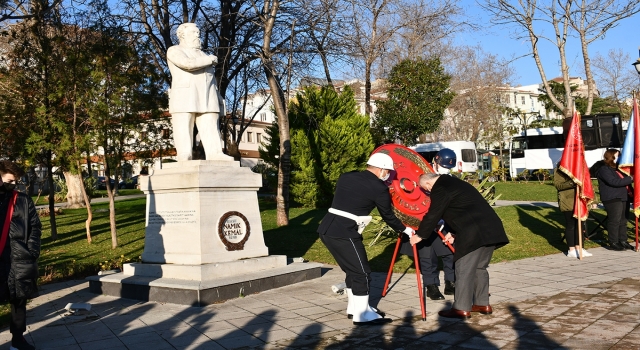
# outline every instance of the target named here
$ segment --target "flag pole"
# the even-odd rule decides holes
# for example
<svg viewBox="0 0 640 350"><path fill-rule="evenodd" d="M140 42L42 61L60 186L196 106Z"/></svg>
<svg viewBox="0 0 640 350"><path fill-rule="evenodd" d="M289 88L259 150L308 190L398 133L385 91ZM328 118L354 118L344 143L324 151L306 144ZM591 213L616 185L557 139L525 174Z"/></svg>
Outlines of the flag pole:
<svg viewBox="0 0 640 350"><path fill-rule="evenodd" d="M639 248L639 243L638 226L638 216L636 216L635 219L635 251L638 252Z"/></svg>
<svg viewBox="0 0 640 350"><path fill-rule="evenodd" d="M636 205L639 203L636 203L635 198L636 197L634 194L634 198L631 199L635 218L635 252L639 252L639 242L638 221L638 216L636 210ZM636 90L632 90L632 97L635 103L636 101ZM635 135L636 138L634 142L638 142L638 138L637 140L638 135ZM635 153L636 147L634 147L634 160L636 155ZM634 188L634 191L636 191L640 190L640 189ZM635 119L636 118L640 117L640 116L635 116ZM634 167L638 165L634 163ZM638 123L634 121L636 125ZM632 114L634 114L633 112L632 110Z"/></svg>
<svg viewBox="0 0 640 350"><path fill-rule="evenodd" d="M575 199L574 206L577 206L577 213L578 219L577 217L578 225L578 236L579 248L578 255L580 260L584 259L583 258L582 249L582 222L581 217L582 213L580 211L580 206L578 201L580 200L579 196L580 190L579 191L580 187L578 184L576 187L576 194Z"/></svg>

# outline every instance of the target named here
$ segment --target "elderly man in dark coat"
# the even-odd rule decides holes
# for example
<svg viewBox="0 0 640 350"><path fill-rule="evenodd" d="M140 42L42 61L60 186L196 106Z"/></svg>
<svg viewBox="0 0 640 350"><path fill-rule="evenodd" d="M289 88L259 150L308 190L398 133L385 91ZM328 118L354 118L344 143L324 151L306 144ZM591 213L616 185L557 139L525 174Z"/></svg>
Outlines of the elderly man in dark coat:
<svg viewBox="0 0 640 350"><path fill-rule="evenodd" d="M38 272L37 261L40 251L41 224L33 202L28 195L15 191L16 181L24 173L16 164L9 161L0 161L0 174L2 181L0 188L0 248L0 300L10 302L11 310L10 330L12 334L11 349L24 350L36 349L27 342L23 335L26 330L26 306L27 300L38 296L37 285Z"/></svg>
<svg viewBox="0 0 640 350"><path fill-rule="evenodd" d="M489 276L487 268L492 256L494 249L503 246L509 242L500 219L492 208L477 190L467 182L451 176L442 176L430 173L421 175L419 181L420 186L425 190L431 192L431 204L429 210L425 215L415 235L410 238L411 243L415 244L429 237L441 218L451 226L453 232L456 232L455 241L456 245L454 257L456 278L455 299L452 309L440 311L439 315L444 317L459 318L466 318L471 317L471 312L479 312L485 314L493 313L489 301ZM444 238L453 244L454 238L450 233Z"/></svg>

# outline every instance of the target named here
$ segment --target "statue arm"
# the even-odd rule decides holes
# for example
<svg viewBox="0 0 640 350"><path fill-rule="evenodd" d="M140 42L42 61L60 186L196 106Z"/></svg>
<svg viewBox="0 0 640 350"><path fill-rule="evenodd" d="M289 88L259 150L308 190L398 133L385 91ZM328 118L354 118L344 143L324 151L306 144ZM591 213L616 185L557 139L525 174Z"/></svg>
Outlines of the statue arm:
<svg viewBox="0 0 640 350"><path fill-rule="evenodd" d="M203 55L195 58L189 57L179 48L175 47L171 47L167 52L167 59L176 66L186 71L193 71L197 70L211 66L217 62L217 58L215 56Z"/></svg>

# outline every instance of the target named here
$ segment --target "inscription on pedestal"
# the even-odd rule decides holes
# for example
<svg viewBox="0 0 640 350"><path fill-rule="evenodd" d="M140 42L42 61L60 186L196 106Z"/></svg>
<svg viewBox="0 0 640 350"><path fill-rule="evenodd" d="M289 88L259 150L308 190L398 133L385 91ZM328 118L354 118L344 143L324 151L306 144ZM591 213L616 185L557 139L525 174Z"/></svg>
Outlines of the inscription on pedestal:
<svg viewBox="0 0 640 350"><path fill-rule="evenodd" d="M160 226L168 224L197 224L196 214L196 210L172 210L168 211L150 211L149 215L148 226Z"/></svg>
<svg viewBox="0 0 640 350"><path fill-rule="evenodd" d="M218 229L219 236L228 251L240 250L244 250L244 245L248 239L250 234L250 225L246 217L241 213L236 211L232 211L224 214L220 219Z"/></svg>

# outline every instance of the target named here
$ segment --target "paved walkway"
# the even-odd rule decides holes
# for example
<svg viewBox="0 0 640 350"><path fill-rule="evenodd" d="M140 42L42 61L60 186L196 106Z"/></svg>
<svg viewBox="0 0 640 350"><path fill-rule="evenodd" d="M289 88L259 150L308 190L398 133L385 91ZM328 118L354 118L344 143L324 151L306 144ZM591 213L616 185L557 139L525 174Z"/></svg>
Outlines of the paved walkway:
<svg viewBox="0 0 640 350"><path fill-rule="evenodd" d="M150 349L223 349L246 348L269 349L418 349L640 349L640 279L638 272L640 254L630 251L618 252L597 248L590 250L594 255L581 261L568 258L560 253L548 256L494 264L490 266L493 315L474 315L468 322L437 317L437 311L449 307L453 299L427 302L427 321L421 321L415 275L394 274L390 293L377 304L395 321L387 325L374 327L354 327L345 314L346 296L334 294L329 287L342 281L344 274L335 266L327 266L324 275L320 278L201 308L130 300L91 294L86 281L72 281L42 286L42 296L29 302L27 339L41 349ZM68 315L63 307L70 302L87 302L92 304L91 312L83 315ZM372 296L379 296L385 277L384 273L374 273ZM10 336L7 328L0 333L0 349L7 349Z"/></svg>

